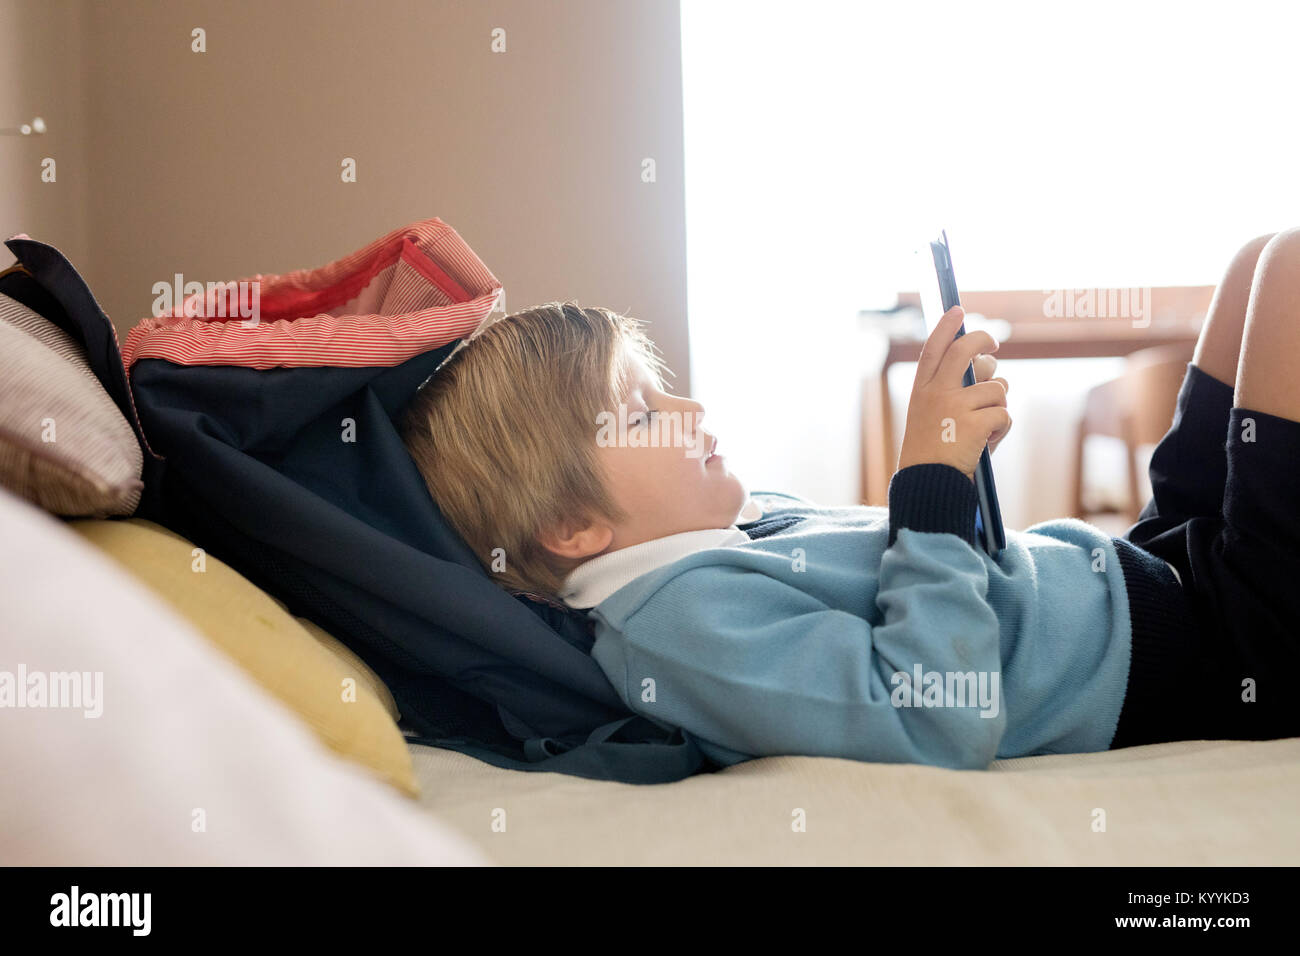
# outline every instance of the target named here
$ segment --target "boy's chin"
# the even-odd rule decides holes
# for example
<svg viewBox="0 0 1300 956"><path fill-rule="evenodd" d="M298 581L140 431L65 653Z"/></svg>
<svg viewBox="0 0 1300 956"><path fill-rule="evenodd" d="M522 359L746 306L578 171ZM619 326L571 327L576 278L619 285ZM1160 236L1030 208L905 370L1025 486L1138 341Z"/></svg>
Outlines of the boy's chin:
<svg viewBox="0 0 1300 956"><path fill-rule="evenodd" d="M749 495L745 487L738 479L734 479L734 493L728 503L728 508L731 517L727 524L734 524L738 522L746 510L746 505L749 500Z"/></svg>

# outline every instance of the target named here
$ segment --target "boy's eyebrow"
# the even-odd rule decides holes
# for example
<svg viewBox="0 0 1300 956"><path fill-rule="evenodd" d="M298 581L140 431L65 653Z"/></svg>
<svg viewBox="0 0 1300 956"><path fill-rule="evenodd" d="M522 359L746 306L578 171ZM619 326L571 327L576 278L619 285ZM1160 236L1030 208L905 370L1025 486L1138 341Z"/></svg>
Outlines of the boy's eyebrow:
<svg viewBox="0 0 1300 956"><path fill-rule="evenodd" d="M620 388L621 392L620 400L627 403L634 392L643 391L646 384L654 389L654 381L640 362L635 360L630 362L625 367L621 376Z"/></svg>

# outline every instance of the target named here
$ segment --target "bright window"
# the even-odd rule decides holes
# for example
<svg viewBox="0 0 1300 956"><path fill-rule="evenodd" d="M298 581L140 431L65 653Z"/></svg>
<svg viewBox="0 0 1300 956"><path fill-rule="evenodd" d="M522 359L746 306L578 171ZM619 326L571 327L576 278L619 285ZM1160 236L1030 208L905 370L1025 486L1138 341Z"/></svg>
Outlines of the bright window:
<svg viewBox="0 0 1300 956"><path fill-rule="evenodd" d="M1294 43L1300 32L1300 5L1288 3L879 3L682 0L688 266L693 382L752 486L781 487L830 503L857 500L856 408L861 356L855 340L857 310L891 304L895 291L914 287L910 244L920 233L947 226L963 289L1213 285L1235 249L1255 235L1300 223Z"/></svg>

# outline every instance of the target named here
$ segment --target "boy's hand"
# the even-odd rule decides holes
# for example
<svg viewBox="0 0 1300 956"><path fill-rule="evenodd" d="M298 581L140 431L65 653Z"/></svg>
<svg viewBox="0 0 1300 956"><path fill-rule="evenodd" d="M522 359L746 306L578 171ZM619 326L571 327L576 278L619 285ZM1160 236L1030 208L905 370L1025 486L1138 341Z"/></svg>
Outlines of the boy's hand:
<svg viewBox="0 0 1300 956"><path fill-rule="evenodd" d="M992 376L996 363L992 356L980 354L996 351L998 343L982 329L954 338L964 319L964 310L956 305L943 316L923 346L909 403L905 433L898 464L899 469L917 464L934 463L947 464L972 477L986 443L993 450L1012 425L1006 406L1007 381ZM965 388L962 381L965 370L974 359L977 384Z"/></svg>
<svg viewBox="0 0 1300 956"><path fill-rule="evenodd" d="M991 380L1001 383L1005 391L1009 389L1009 384L1006 379L1001 377L993 378L993 374L996 369L997 361L993 355L981 353L974 358L973 363L977 383L985 382ZM1011 427L1011 420L1008 416L1008 425L991 435L988 441L988 445L990 453L994 452Z"/></svg>

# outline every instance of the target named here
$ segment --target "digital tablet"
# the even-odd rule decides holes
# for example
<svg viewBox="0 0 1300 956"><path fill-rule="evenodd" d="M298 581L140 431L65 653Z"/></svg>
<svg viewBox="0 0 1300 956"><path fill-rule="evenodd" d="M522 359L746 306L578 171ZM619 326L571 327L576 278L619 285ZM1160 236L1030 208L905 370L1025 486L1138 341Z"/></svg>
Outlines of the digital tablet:
<svg viewBox="0 0 1300 956"><path fill-rule="evenodd" d="M924 264L921 270L921 299L927 330L931 332L945 313L960 303L947 236L945 229L938 240L929 242L928 255L923 255ZM974 477L978 499L975 521L975 539L991 557L996 558L1005 546L1005 534L997 496L989 450L987 444L981 453ZM963 378L965 386L975 385L976 381L973 366L968 365ZM956 332L957 337L965 335L964 323Z"/></svg>

